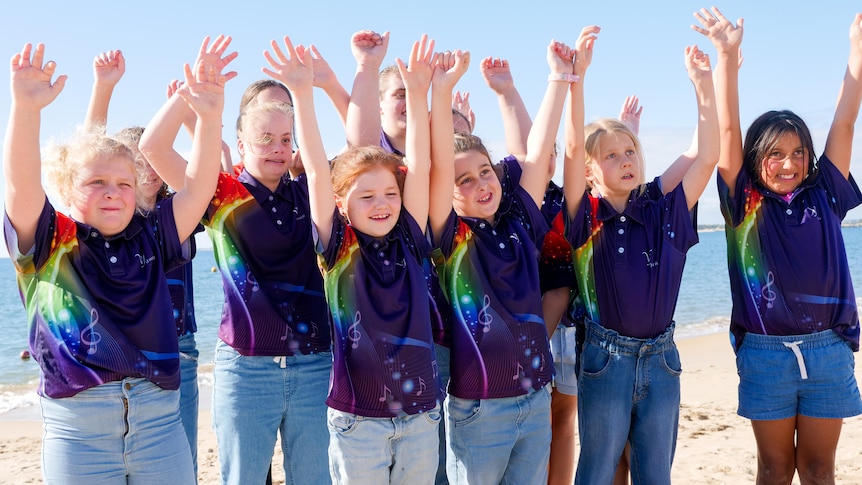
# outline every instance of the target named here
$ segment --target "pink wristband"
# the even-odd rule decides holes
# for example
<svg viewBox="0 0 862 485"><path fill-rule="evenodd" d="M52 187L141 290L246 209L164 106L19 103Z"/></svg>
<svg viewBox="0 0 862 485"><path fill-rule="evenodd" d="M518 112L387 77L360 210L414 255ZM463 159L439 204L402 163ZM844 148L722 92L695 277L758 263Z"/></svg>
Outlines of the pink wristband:
<svg viewBox="0 0 862 485"><path fill-rule="evenodd" d="M578 75L566 73L553 73L548 75L548 82L561 82L574 83L580 81L580 76Z"/></svg>

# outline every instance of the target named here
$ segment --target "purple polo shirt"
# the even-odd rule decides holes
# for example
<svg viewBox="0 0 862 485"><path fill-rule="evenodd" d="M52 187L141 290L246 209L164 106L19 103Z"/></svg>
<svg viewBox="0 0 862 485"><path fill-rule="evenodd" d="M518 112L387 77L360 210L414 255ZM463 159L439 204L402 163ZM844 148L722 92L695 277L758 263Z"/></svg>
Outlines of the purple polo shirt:
<svg viewBox="0 0 862 485"><path fill-rule="evenodd" d="M422 264L431 248L418 223L403 209L392 232L380 239L368 236L350 227L336 211L333 221L332 236L327 248L318 247L320 264L324 272L326 296L333 319L333 367L327 406L338 410L369 417L392 417L404 414L414 414L431 410L443 399L429 318L430 311L425 277Z"/></svg>
<svg viewBox="0 0 862 485"><path fill-rule="evenodd" d="M577 320L589 319L626 337L649 339L662 334L671 325L680 287L686 253L698 240L696 229L696 210L689 211L681 182L673 191L663 196L657 179L647 184L642 193L632 191L627 207L620 214L604 199L594 197L585 192L577 212L570 217L566 235L575 250L575 270L579 293L575 300L575 316Z"/></svg>
<svg viewBox="0 0 862 485"><path fill-rule="evenodd" d="M243 355L280 356L330 351L329 319L323 292L323 281L313 252L307 181L304 174L292 180L284 176L275 191L271 191L244 170L238 177L227 173L220 173L217 188L203 222L213 242L214 255L222 275L225 301L218 337Z"/></svg>
<svg viewBox="0 0 862 485"><path fill-rule="evenodd" d="M800 335L831 329L850 343L855 352L859 346L859 318L840 224L848 211L862 203L862 194L852 177L847 180L825 155L818 160L819 170L805 180L789 199L773 193L751 178L745 169L740 170L732 199L723 178L717 177L722 211L725 218L728 247L728 266L733 302L731 329L738 349L746 332L771 335Z"/></svg>
<svg viewBox="0 0 862 485"><path fill-rule="evenodd" d="M448 393L460 398L475 399L513 397L540 389L550 381L555 373L542 313L538 268L539 245L548 229L545 219L531 197L519 184L521 169L515 157L509 157L501 162L506 169L501 181L503 192L494 225L482 219L456 216L453 210L441 237L441 247L433 252L442 292L446 300L439 305L448 305L453 316L451 331L451 377Z"/></svg>
<svg viewBox="0 0 862 485"><path fill-rule="evenodd" d="M174 390L179 387L179 358L176 332L171 315L171 301L164 275L165 267L188 261L177 235L171 200L158 207L152 220L136 214L123 232L106 238L95 229L57 212L46 199L37 224L34 248L25 255L18 251L17 235L6 215L5 220L6 244L16 269L20 295L28 313L30 351L41 368L40 395L56 398L69 397L89 388L128 377L146 378L163 389Z"/></svg>
<svg viewBox="0 0 862 485"><path fill-rule="evenodd" d="M380 147L389 153L393 153L402 157L406 156L402 152L398 151L392 144L390 140L383 130L381 128L380 137Z"/></svg>
<svg viewBox="0 0 862 485"><path fill-rule="evenodd" d="M565 218L562 209L564 200L562 188L551 181L546 191L541 209L550 228L542 241L539 268L540 287L543 294L549 290L566 287L573 287L574 271L572 249L565 236ZM564 319L565 323L573 325L568 319Z"/></svg>

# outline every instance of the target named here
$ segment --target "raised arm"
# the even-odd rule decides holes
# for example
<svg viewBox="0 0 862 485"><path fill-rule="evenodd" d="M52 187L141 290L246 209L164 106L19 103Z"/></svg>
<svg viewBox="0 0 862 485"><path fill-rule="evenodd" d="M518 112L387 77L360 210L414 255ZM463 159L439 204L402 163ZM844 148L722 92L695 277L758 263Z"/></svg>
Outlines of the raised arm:
<svg viewBox="0 0 862 485"><path fill-rule="evenodd" d="M697 156L684 176L682 181L689 210L694 207L706 186L719 158L720 142L716 104L712 73L708 56L695 46L685 48L685 64L690 78L695 88L698 111L697 140ZM667 191L671 190L668 183L662 177L662 186Z"/></svg>
<svg viewBox="0 0 862 485"><path fill-rule="evenodd" d="M45 193L41 183L41 158L39 140L42 109L53 101L63 89L68 76L62 75L51 83L57 64L53 61L44 62L44 44L38 44L34 50L28 42L21 51L11 58L11 83L12 100L9 120L4 141L3 159L5 179L5 211L17 234L19 251L25 253L33 247L38 219L45 202Z"/></svg>
<svg viewBox="0 0 862 485"><path fill-rule="evenodd" d="M402 205L416 221L424 233L427 225L429 210L430 150L430 133L428 109L428 93L435 67L437 55L433 53L434 41L423 35L420 40L413 44L407 66L401 59L395 60L406 89L406 122L405 163L407 168L402 197Z"/></svg>
<svg viewBox="0 0 862 485"><path fill-rule="evenodd" d="M350 95L346 90L339 82L333 70L314 45L309 45L309 52L313 59L314 80L313 85L323 90L326 94L338 114L343 126L346 126L347 120L347 114L350 101Z"/></svg>
<svg viewBox="0 0 862 485"><path fill-rule="evenodd" d="M729 188L733 196L736 179L743 165L742 138L739 111L738 75L740 62L740 48L743 37L743 19L738 19L735 26L714 6L710 11L704 8L693 14L701 26L692 25L692 29L708 37L717 50L717 63L714 74L715 82L714 86L720 137L720 152L718 164L718 173Z"/></svg>
<svg viewBox="0 0 862 485"><path fill-rule="evenodd" d="M573 61L575 50L561 42L551 41L547 49L547 59L550 71L546 92L529 133L526 156L520 181L520 185L528 192L537 206L540 208L547 188L550 159L553 153L554 140L557 133L569 84L573 83Z"/></svg>
<svg viewBox="0 0 862 485"><path fill-rule="evenodd" d="M475 129L475 125L476 119L475 114L471 107L469 99L470 93L466 91L463 92L456 90L453 95L452 100L452 108L457 111L466 119L469 126L468 132L472 134Z"/></svg>
<svg viewBox="0 0 862 485"><path fill-rule="evenodd" d="M120 50L114 50L101 53L95 57L93 63L94 83L84 125L89 130L102 129L106 126L108 109L114 88L121 79L125 71L125 60Z"/></svg>
<svg viewBox="0 0 862 485"><path fill-rule="evenodd" d="M345 126L348 146L378 146L381 127L379 88L379 70L388 49L389 36L388 32L381 34L368 30L356 32L351 39L351 49L357 64L356 72L347 112Z"/></svg>
<svg viewBox="0 0 862 485"><path fill-rule="evenodd" d="M185 68L185 86L176 93L195 113L197 117L189 162L185 167L183 188L173 196L173 208L178 234L181 241L185 241L193 232L207 208L216 190L220 164L222 119L224 104L224 84L236 75L235 71L223 75L222 70L224 66L211 63L204 59L196 63L194 70L186 63Z"/></svg>
<svg viewBox="0 0 862 485"><path fill-rule="evenodd" d="M825 147L825 154L841 172L845 178L849 178L854 127L862 100L862 14L857 13L850 27L850 53L844 77L839 93L835 114L830 128Z"/></svg>
<svg viewBox="0 0 862 485"><path fill-rule="evenodd" d="M225 172L231 172L233 167L230 148L226 142L222 139L221 146L221 170ZM182 123L191 138L193 138L197 116L191 108L186 107ZM166 91L168 101L179 89L183 85L182 81L174 79L168 83Z"/></svg>
<svg viewBox="0 0 862 485"><path fill-rule="evenodd" d="M313 58L310 52L302 45L294 47L290 38L286 35L284 39L285 51L281 49L276 41L271 41L272 53L265 51L264 55L270 68L262 68L264 73L283 83L290 91L293 98L296 124L297 143L302 153L303 164L308 181L311 219L317 231L320 242L324 248L328 246L331 237L333 217L336 207L329 166L316 118L313 95Z"/></svg>
<svg viewBox="0 0 862 485"><path fill-rule="evenodd" d="M573 74L579 77L579 81L571 83L569 88L570 96L565 124L564 181L563 187L567 212L570 217L577 211L586 189L585 138L584 89L587 70L592 60L594 44L600 30L599 26L587 26L582 29L577 40L573 65Z"/></svg>
<svg viewBox="0 0 862 485"><path fill-rule="evenodd" d="M451 111L451 100L454 87L469 67L470 56L469 52L457 50L438 57L431 88L431 162L429 208L429 222L435 239L432 243L439 244L446 221L453 209L455 175L454 164L454 132Z"/></svg>
<svg viewBox="0 0 862 485"><path fill-rule="evenodd" d="M504 128L506 147L509 154L514 155L521 161L525 158L527 151L527 142L531 127L532 121L521 96L515 85L508 60L497 58L487 57L480 62L480 70L487 85L496 93Z"/></svg>
<svg viewBox="0 0 862 485"><path fill-rule="evenodd" d="M189 106L178 94L173 94L156 114L145 129L139 144L140 151L160 177L173 189L179 191L184 187L186 176L186 161L174 148L174 142L181 126L185 123L189 123L196 116ZM237 52L225 53L231 42L231 38L220 35L210 45L210 37L206 37L201 45L195 65L195 71L198 65L203 63L216 69L220 72L237 56ZM226 79L234 78L237 73L231 72L226 74ZM223 145L220 144L220 153L223 153Z"/></svg>

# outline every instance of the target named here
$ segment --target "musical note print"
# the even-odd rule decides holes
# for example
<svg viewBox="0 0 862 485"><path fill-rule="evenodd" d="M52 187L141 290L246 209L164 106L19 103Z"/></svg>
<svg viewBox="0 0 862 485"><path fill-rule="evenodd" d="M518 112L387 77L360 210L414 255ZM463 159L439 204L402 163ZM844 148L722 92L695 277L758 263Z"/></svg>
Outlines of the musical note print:
<svg viewBox="0 0 862 485"><path fill-rule="evenodd" d="M356 349L359 345L359 341L361 340L361 334L358 330L358 327L361 322L361 313L358 311L356 311L354 319L354 323L348 328L347 336L352 343L352 348Z"/></svg>
<svg viewBox="0 0 862 485"><path fill-rule="evenodd" d="M423 377L418 377L419 385L419 389L416 394L417 396L421 396L423 392L427 389L427 386L425 382L422 378Z"/></svg>
<svg viewBox="0 0 862 485"><path fill-rule="evenodd" d="M775 278L773 272L769 271L767 274L767 279L766 286L763 287L761 292L763 297L767 302L767 308L774 308L774 301L777 297L777 293L770 288L775 285Z"/></svg>
<svg viewBox="0 0 862 485"><path fill-rule="evenodd" d="M384 392L383 396L379 397L379 402L386 402L390 400L394 399L394 395L392 394L391 390L388 386L384 385L383 388L384 388Z"/></svg>
<svg viewBox="0 0 862 485"><path fill-rule="evenodd" d="M259 286L253 274L249 271L250 272L247 272L246 278L247 282L251 284L252 286L252 291L254 292L259 291Z"/></svg>
<svg viewBox="0 0 862 485"><path fill-rule="evenodd" d="M490 298L488 294L484 294L483 297L482 307L479 311L477 316L480 324L483 326L483 332L486 333L490 331L490 327L493 320L493 317L488 311L490 307Z"/></svg>
<svg viewBox="0 0 862 485"><path fill-rule="evenodd" d="M517 365L517 370L515 374L513 376L513 380L516 380L520 378L524 374L524 370L523 366L519 363Z"/></svg>
<svg viewBox="0 0 862 485"><path fill-rule="evenodd" d="M436 360L432 362L432 375L435 379L436 378L439 376L438 363Z"/></svg>
<svg viewBox="0 0 862 485"><path fill-rule="evenodd" d="M90 312L90 320L88 326L84 329L81 332L80 338L83 343L89 346L87 351L88 355L92 355L96 353L98 344L102 338L100 334L94 330L94 326L99 320L99 316L96 309L92 308Z"/></svg>

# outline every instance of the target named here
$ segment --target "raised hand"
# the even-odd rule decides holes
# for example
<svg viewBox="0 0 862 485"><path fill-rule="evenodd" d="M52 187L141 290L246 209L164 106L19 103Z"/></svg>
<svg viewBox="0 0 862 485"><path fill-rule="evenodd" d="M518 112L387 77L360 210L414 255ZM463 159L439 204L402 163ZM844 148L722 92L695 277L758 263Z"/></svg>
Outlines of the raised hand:
<svg viewBox="0 0 862 485"><path fill-rule="evenodd" d="M60 75L52 84L52 80L56 67L56 62L50 61L43 63L45 46L41 43L37 45L34 52L31 44L27 42L20 53L16 53L11 60L11 88L14 106L25 107L40 110L52 102L62 90L67 79L67 75Z"/></svg>
<svg viewBox="0 0 862 485"><path fill-rule="evenodd" d="M549 66L552 73L559 74L572 74L572 68L575 50L562 42L552 40L548 47L548 51L546 57Z"/></svg>
<svg viewBox="0 0 862 485"><path fill-rule="evenodd" d="M211 68L215 68L218 74L221 74L225 67L239 55L236 51L226 54L224 54L233 39L229 36L225 36L221 34L210 44L210 36L205 37L201 45L197 58L195 62L195 66L200 63L206 63ZM235 72L227 73L228 80L236 76Z"/></svg>
<svg viewBox="0 0 862 485"><path fill-rule="evenodd" d="M271 68L261 68L264 73L281 82L293 92L303 89L312 89L314 77L313 64L313 58L304 47L300 45L295 47L288 36L283 36L286 54L274 39L270 42L274 56L268 51L264 51L264 56Z"/></svg>
<svg viewBox="0 0 862 485"><path fill-rule="evenodd" d="M736 25L729 21L715 6L709 10L703 8L693 14L702 26L692 25L692 29L706 36L713 44L719 53L739 53L739 49L743 38L743 19L739 18Z"/></svg>
<svg viewBox="0 0 862 485"><path fill-rule="evenodd" d="M183 81L178 80L174 79L167 84L166 91L166 95L169 100L183 85Z"/></svg>
<svg viewBox="0 0 862 485"><path fill-rule="evenodd" d="M313 60L313 85L325 90L328 87L338 83L336 75L326 60L325 60L316 47L312 43L309 47L310 56Z"/></svg>
<svg viewBox="0 0 862 485"><path fill-rule="evenodd" d="M433 80L434 84L446 90L451 91L469 67L470 57L469 51L454 50L456 51L447 51L438 55L436 67Z"/></svg>
<svg viewBox="0 0 862 485"><path fill-rule="evenodd" d="M594 45L601 28L597 26L587 26L582 29L576 42L575 51L575 57L573 63L573 73L577 75L584 75L587 69L591 63Z"/></svg>
<svg viewBox="0 0 862 485"><path fill-rule="evenodd" d="M480 64L480 71L487 85L495 92L499 94L514 88L514 82L510 67L508 60L499 58L485 57Z"/></svg>
<svg viewBox="0 0 862 485"><path fill-rule="evenodd" d="M626 97L620 111L619 119L631 129L633 133L637 135L639 131L640 117L643 110L643 106L639 106L639 98L635 95L631 95Z"/></svg>
<svg viewBox="0 0 862 485"><path fill-rule="evenodd" d="M692 82L697 83L702 80L707 79L711 80L712 73L709 56L698 48L696 45L685 47L685 63L687 71Z"/></svg>
<svg viewBox="0 0 862 485"><path fill-rule="evenodd" d="M431 83L432 76L435 70L435 66L438 54L433 53L434 41L428 38L427 34L423 34L420 40L413 43L407 65L399 58L395 60L399 70L406 89L409 90L422 90L427 91Z"/></svg>
<svg viewBox="0 0 862 485"><path fill-rule="evenodd" d="M471 130L475 128L475 114L471 108L469 99L470 93L466 91L462 93L461 91L457 90L453 93L452 102L452 108L456 110L464 116L469 122Z"/></svg>
<svg viewBox="0 0 862 485"><path fill-rule="evenodd" d="M859 56L858 55L862 54L862 14L857 13L850 27L849 35L851 51L851 54Z"/></svg>
<svg viewBox="0 0 862 485"><path fill-rule="evenodd" d="M384 59L387 51L389 40L389 31L382 34L369 30L362 30L354 34L351 38L351 51L356 61L358 66L366 66L378 70Z"/></svg>
<svg viewBox="0 0 862 485"><path fill-rule="evenodd" d="M224 105L224 89L225 83L236 75L230 76L221 73L221 69L225 66L211 65L206 62L197 62L194 69L188 64L184 64L185 84L176 91L200 118L215 117L221 117Z"/></svg>
<svg viewBox="0 0 862 485"><path fill-rule="evenodd" d="M93 63L94 78L97 83L102 83L106 85L113 86L117 84L123 76L125 71L125 60L120 50L111 50L101 53L95 57Z"/></svg>

